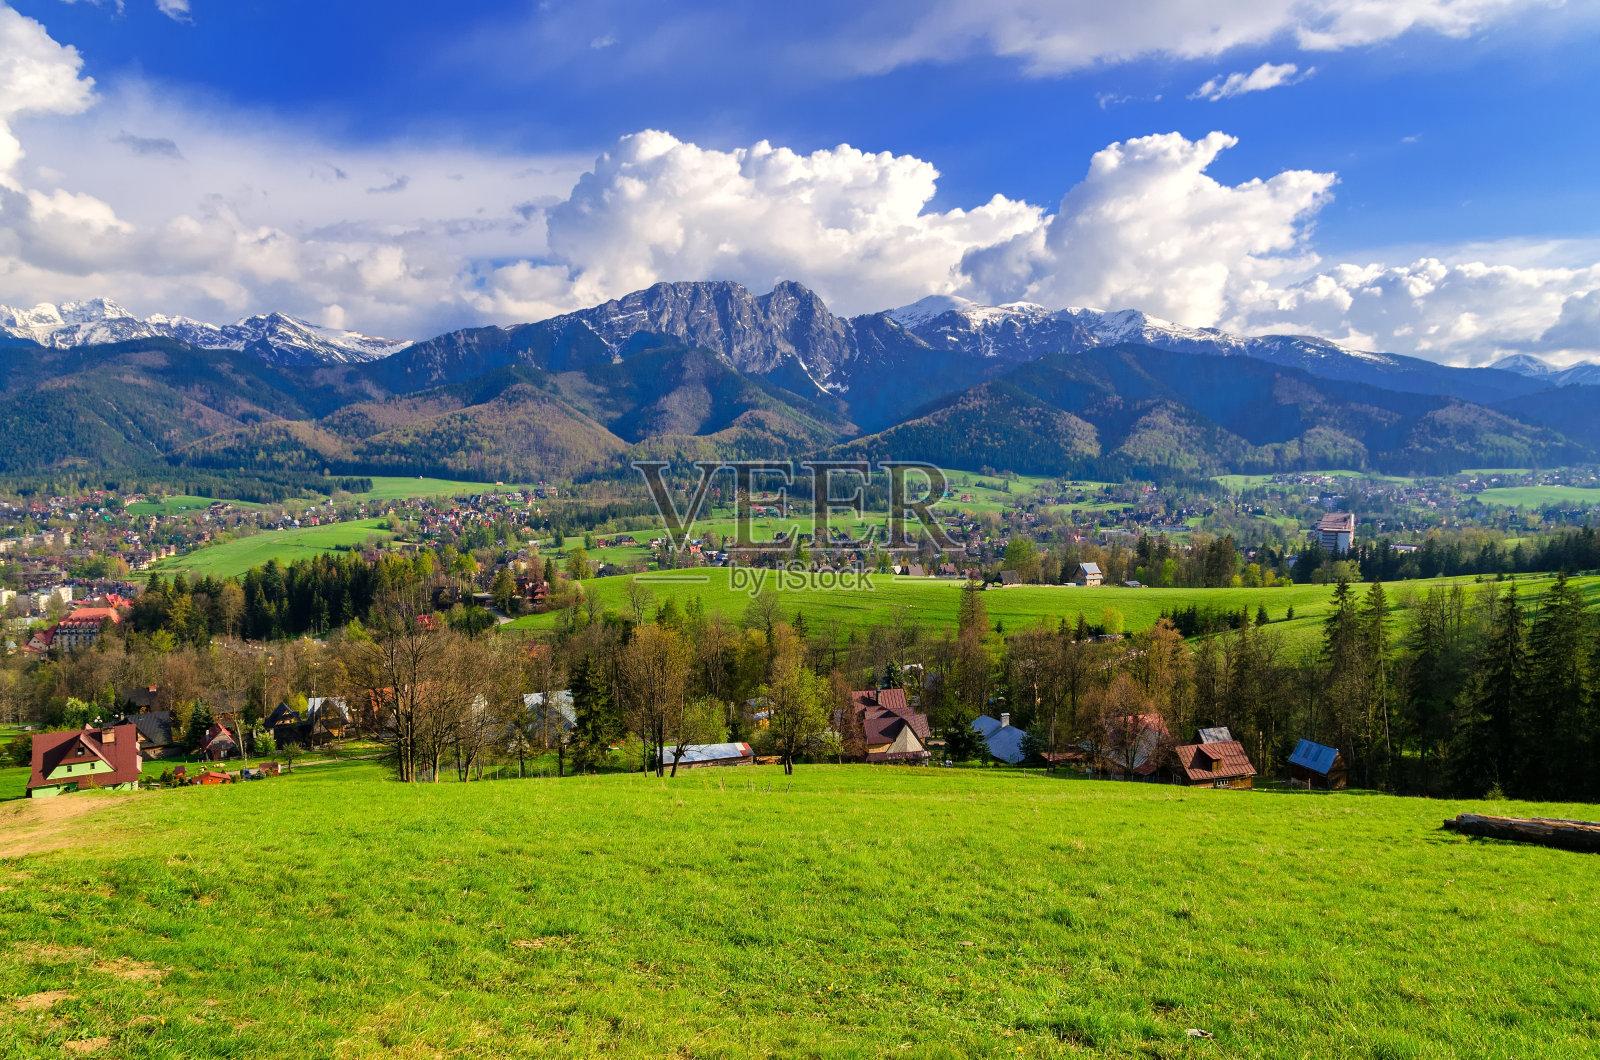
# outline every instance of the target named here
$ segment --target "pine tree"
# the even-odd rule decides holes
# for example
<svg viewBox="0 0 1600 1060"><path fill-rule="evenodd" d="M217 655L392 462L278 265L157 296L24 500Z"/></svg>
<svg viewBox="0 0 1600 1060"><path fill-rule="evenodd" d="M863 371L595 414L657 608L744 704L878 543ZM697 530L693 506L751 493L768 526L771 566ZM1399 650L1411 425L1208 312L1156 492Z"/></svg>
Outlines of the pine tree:
<svg viewBox="0 0 1600 1060"><path fill-rule="evenodd" d="M1595 767L1583 758L1587 735L1585 723L1590 691L1589 625L1580 595L1563 572L1549 591L1528 636L1528 678L1527 707L1517 734L1519 788L1531 798L1567 798L1579 785L1579 777Z"/></svg>
<svg viewBox="0 0 1600 1060"><path fill-rule="evenodd" d="M1465 794L1482 795L1496 788L1504 790L1515 786L1518 758L1514 742L1527 690L1528 665L1525 620L1514 584L1495 607L1493 618L1453 733L1450 748L1450 763L1454 789Z"/></svg>

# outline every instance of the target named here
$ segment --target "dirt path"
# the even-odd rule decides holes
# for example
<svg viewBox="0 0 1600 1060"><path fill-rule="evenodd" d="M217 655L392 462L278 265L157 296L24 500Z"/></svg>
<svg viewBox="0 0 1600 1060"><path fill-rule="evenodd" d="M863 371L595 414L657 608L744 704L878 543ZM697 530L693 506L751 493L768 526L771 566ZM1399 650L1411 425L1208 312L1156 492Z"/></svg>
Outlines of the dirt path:
<svg viewBox="0 0 1600 1060"><path fill-rule="evenodd" d="M57 796L51 798L17 800L0 805L0 858L9 858L66 848L84 829L74 823L78 819L124 804L136 795L97 795L83 793Z"/></svg>

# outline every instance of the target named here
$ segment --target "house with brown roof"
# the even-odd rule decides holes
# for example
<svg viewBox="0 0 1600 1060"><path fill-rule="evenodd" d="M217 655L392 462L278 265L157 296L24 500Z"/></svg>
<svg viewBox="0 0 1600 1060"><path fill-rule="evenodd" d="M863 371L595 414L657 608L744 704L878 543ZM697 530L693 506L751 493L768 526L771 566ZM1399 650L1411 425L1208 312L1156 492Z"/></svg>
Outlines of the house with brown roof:
<svg viewBox="0 0 1600 1060"><path fill-rule="evenodd" d="M218 761L239 755L239 744L233 732L224 724L212 722L199 749L203 758L212 761Z"/></svg>
<svg viewBox="0 0 1600 1060"><path fill-rule="evenodd" d="M87 727L83 729L34 735L32 742L32 768L26 794L31 798L47 797L81 790L102 789L125 791L136 790L143 762L139 747L139 733L133 724L122 724L101 728Z"/></svg>
<svg viewBox="0 0 1600 1060"><path fill-rule="evenodd" d="M1220 741L1181 745L1173 748L1163 771L1164 776L1171 782L1189 786L1205 786L1219 788L1251 789L1256 772L1242 745L1236 740Z"/></svg>
<svg viewBox="0 0 1600 1060"><path fill-rule="evenodd" d="M930 754L927 748L930 732L927 717L921 710L910 705L902 688L851 691L851 704L865 737L866 759L869 763L922 763L928 761Z"/></svg>

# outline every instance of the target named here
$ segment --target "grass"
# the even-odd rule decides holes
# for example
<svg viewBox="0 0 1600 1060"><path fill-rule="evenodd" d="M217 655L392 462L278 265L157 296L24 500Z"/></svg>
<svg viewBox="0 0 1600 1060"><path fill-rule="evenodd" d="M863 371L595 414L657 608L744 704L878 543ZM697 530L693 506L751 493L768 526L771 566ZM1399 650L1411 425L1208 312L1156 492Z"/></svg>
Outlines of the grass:
<svg viewBox="0 0 1600 1060"><path fill-rule="evenodd" d="M358 546L374 535L384 539L393 535L381 528L383 520L375 519L351 520L319 526L267 531L206 546L191 553L161 561L151 569L169 575L181 572L191 576L233 577L275 559L281 564L345 547Z"/></svg>
<svg viewBox="0 0 1600 1060"><path fill-rule="evenodd" d="M1334 470L1256 474L1228 474L1215 476L1214 480L1233 493L1261 487L1279 478L1316 475L1336 478L1358 478L1395 484L1407 484L1415 481L1413 477L1385 475L1373 472L1338 469Z"/></svg>
<svg viewBox="0 0 1600 1060"><path fill-rule="evenodd" d="M1555 505L1562 506L1600 506L1600 488L1579 487L1556 485L1505 487L1487 489L1475 495L1479 500L1488 505L1537 508Z"/></svg>
<svg viewBox="0 0 1600 1060"><path fill-rule="evenodd" d="M387 476L375 475L370 477L373 486L368 490L349 494L352 499L382 501L421 498L456 497L495 492L509 492L523 487L513 484L480 482L411 476Z"/></svg>
<svg viewBox="0 0 1600 1060"><path fill-rule="evenodd" d="M82 814L36 827L11 845L0 902L0 1055L41 1056L88 1048L125 1058L181 1056L881 1055L1322 1056L1594 1056L1600 1009L1600 857L1462 838L1439 830L1440 819L1474 805L1363 795L1243 793L1073 780L1010 771L801 766L791 780L772 768L698 771L667 782L635 776L400 787L363 762L246 785L52 800ZM1486 808L1554 816L1592 815L1593 807L1505 805Z"/></svg>
<svg viewBox="0 0 1600 1060"><path fill-rule="evenodd" d="M138 516L166 515L205 510L212 504L217 503L217 499L194 495L173 495L165 497L138 501L127 505L125 510L130 514ZM234 507L247 509L264 507L258 503L234 499L228 499L223 502Z"/></svg>
<svg viewBox="0 0 1600 1060"><path fill-rule="evenodd" d="M1164 611L1168 613L1193 605L1223 611L1247 610L1253 618L1259 606L1266 606L1273 629L1289 636L1297 643L1316 638L1334 590L1330 585L1300 585L1255 589L1220 589L1029 586L987 590L982 597L990 620L1014 632L1042 622L1075 624L1080 612L1090 624L1099 624L1107 607L1121 613L1130 632L1153 626ZM872 575L872 589L780 588L780 608L787 618L801 612L812 630L857 631L885 623L895 607L903 608L912 619L931 629L954 629L962 584L955 580ZM656 573L647 580L658 605L674 598L681 609L697 595L708 613L720 613L737 622L749 606L750 593L732 588L730 571L725 568L704 568L687 571ZM586 581L585 591L597 593L604 609L627 612L626 576ZM1392 605L1428 591L1430 587L1458 582L1474 589L1481 584L1469 578L1397 582L1386 585ZM1524 603L1538 599L1552 579L1545 577L1522 577L1516 581ZM511 628L546 629L556 625L558 613L520 617ZM1591 604L1600 600L1600 576L1576 579ZM1289 607L1295 609L1295 619L1285 622Z"/></svg>

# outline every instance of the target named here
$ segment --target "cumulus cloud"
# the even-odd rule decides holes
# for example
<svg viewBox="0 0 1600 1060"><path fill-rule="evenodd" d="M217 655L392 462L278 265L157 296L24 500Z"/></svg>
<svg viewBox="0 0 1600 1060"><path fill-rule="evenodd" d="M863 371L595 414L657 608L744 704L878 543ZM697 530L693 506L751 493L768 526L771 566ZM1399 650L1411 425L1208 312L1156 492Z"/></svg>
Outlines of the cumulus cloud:
<svg viewBox="0 0 1600 1060"><path fill-rule="evenodd" d="M183 22L191 22L190 0L155 0L157 9L163 14L176 21Z"/></svg>
<svg viewBox="0 0 1600 1060"><path fill-rule="evenodd" d="M1329 173L1289 171L1231 186L1218 182L1205 171L1236 139L1217 131L1193 142L1176 133L1149 136L1111 145L1093 156L1087 176L1064 196L1055 215L1004 242L970 251L961 265L972 295L993 301L1028 300L1051 306L1135 307L1188 324L1210 325L1222 318L1234 289L1249 281L1280 274L1296 266L1305 252L1303 224L1327 199L1336 177Z"/></svg>
<svg viewBox="0 0 1600 1060"><path fill-rule="evenodd" d="M928 211L939 176L931 163L909 156L865 152L845 145L804 155L763 141L730 151L709 150L657 130L625 136L581 177L569 197L546 210L551 269L516 266L493 274L483 304L545 306L565 270L567 302L578 304L624 293L664 278L725 278L764 290L780 279L800 278L843 311L862 311L921 297L932 287L947 289L958 282L957 268L966 249L1005 239L1039 225L1040 209L999 196L972 210Z"/></svg>
<svg viewBox="0 0 1600 1060"><path fill-rule="evenodd" d="M1225 326L1248 331L1290 331L1322 335L1363 348L1414 354L1450 363L1484 364L1512 352L1536 352L1562 364L1600 351L1600 265L1562 267L1496 264L1470 259L1451 262L1427 256L1405 265L1340 264L1287 284L1256 283L1237 291Z"/></svg>
<svg viewBox="0 0 1600 1060"><path fill-rule="evenodd" d="M1557 6L1560 0L1218 0L1200 5L1184 0L1157 0L1153 3L1109 5L1093 0L934 0L922 3L875 6L847 32L816 51L839 48L857 70L882 71L911 63L947 60L982 53L1016 60L1030 74L1049 75L1156 55L1187 59L1213 58L1235 48L1289 39L1305 50L1330 51L1385 42L1417 30L1460 37L1527 10Z"/></svg>
<svg viewBox="0 0 1600 1060"><path fill-rule="evenodd" d="M76 49L56 43L41 24L0 3L0 186L11 186L11 173L23 157L23 148L10 127L16 118L31 114L69 115L82 112L91 104L94 81L80 76L83 61Z"/></svg>
<svg viewBox="0 0 1600 1060"><path fill-rule="evenodd" d="M1522 349L1563 361L1600 351L1600 245L1567 249L1560 261L1535 248L1495 246L1372 255L1368 264L1324 263L1314 251L1312 225L1337 183L1333 173L1291 170L1226 184L1209 171L1235 138L1218 131L1192 141L1176 132L1131 139L1103 148L1053 210L1000 196L968 209L933 209L940 174L926 159L841 146L804 153L764 141L728 150L707 148L655 130L624 136L597 157L534 156L407 144L353 146L267 116L215 109L125 80L96 91L79 56L0 1L0 303L110 296L136 310L218 319L275 309L383 335L420 336L466 324L530 320L611 298L660 280L730 278L762 291L781 278L809 284L840 312L872 311L941 292L990 300L1140 309L1190 325L1323 334L1364 346L1471 364Z"/></svg>
<svg viewBox="0 0 1600 1060"><path fill-rule="evenodd" d="M1188 98L1205 100L1214 102L1249 93L1263 91L1303 81L1315 72L1314 68L1309 68L1302 73L1295 63L1272 64L1264 63L1249 72L1236 72L1211 78L1198 87Z"/></svg>

